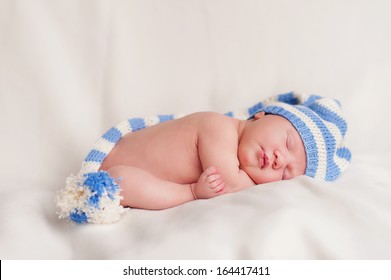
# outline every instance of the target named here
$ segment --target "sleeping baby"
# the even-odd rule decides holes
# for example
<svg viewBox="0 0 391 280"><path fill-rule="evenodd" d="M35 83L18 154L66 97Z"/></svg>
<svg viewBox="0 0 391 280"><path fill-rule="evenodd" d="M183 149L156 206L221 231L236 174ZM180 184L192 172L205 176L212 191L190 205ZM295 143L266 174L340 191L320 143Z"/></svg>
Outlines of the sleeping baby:
<svg viewBox="0 0 391 280"><path fill-rule="evenodd" d="M158 210L170 208L197 199L207 199L227 193L236 192L254 185L294 178L301 175L306 175L320 180L333 181L345 170L351 159L351 152L342 144L348 126L342 115L339 101L314 95L306 96L291 93L274 96L257 104L241 114L232 112L225 115L211 112L199 112L182 117L170 116L159 116L144 119L140 118L130 119L121 123L104 134L87 156L78 175L69 177L58 198L59 213L61 218L67 218L78 223L107 223L117 221L127 207Z"/></svg>

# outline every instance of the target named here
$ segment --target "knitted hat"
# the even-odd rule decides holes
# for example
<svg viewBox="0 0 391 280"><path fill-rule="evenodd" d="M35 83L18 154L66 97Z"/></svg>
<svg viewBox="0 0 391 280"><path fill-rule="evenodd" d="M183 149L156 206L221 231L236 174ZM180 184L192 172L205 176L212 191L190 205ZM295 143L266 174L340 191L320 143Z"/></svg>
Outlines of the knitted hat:
<svg viewBox="0 0 391 280"><path fill-rule="evenodd" d="M329 98L312 95L306 96L296 94L292 92L275 96L257 104L248 110L249 115L252 116L259 112L269 113L281 116L291 122L298 132L303 141L306 153L307 161L305 175L318 179L326 181L334 181L348 166L351 160L351 153L349 149L344 146L343 142L347 129L347 124L342 115L341 106L337 100Z"/></svg>

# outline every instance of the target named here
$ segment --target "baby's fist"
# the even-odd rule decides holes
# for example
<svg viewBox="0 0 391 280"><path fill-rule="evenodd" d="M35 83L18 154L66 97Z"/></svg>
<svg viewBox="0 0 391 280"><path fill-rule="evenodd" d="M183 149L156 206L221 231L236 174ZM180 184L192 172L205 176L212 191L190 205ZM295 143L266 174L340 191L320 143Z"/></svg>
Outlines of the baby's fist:
<svg viewBox="0 0 391 280"><path fill-rule="evenodd" d="M211 198L225 193L224 182L221 176L217 167L207 167L200 176L198 182L194 185L191 186L195 199L202 199Z"/></svg>

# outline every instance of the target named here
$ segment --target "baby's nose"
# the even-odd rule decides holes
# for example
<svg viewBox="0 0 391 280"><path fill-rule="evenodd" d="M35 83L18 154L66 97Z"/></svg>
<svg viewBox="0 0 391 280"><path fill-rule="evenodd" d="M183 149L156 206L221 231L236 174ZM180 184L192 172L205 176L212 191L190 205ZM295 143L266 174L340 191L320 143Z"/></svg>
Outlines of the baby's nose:
<svg viewBox="0 0 391 280"><path fill-rule="evenodd" d="M276 150L273 155L274 155L274 160L272 165L273 169L279 169L285 166L285 162L283 154L280 151Z"/></svg>

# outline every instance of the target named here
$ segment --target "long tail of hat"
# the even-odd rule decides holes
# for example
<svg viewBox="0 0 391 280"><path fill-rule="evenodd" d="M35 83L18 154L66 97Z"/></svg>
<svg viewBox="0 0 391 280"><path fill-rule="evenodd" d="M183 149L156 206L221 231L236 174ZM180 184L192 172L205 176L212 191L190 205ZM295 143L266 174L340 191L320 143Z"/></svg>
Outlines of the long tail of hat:
<svg viewBox="0 0 391 280"><path fill-rule="evenodd" d="M82 174L93 172L97 172L100 168L103 161L106 157L111 151L119 140L128 133L137 131L153 125L178 118L183 115L158 115L154 116L145 118L132 118L121 122L107 131L96 143L83 162L80 172Z"/></svg>
<svg viewBox="0 0 391 280"><path fill-rule="evenodd" d="M106 171L99 170L104 160L121 138L128 133L137 131L156 124L181 117L181 115L159 115L146 118L132 118L121 122L107 131L96 143L83 162L80 172L76 175L70 175L66 180L65 188L61 190L57 198L58 213L60 218L66 218L77 223L110 223L118 221L125 210L120 204L121 199L119 186L116 179L112 178Z"/></svg>

